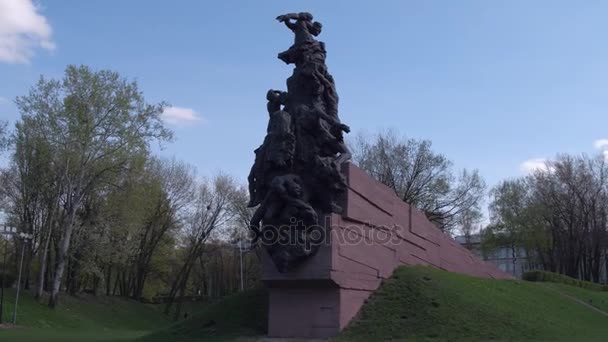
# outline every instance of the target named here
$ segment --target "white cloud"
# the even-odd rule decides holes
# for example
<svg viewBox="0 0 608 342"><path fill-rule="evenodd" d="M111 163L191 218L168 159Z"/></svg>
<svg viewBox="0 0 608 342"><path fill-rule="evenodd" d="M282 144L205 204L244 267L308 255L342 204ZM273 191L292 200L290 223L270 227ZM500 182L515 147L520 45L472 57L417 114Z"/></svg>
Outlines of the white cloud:
<svg viewBox="0 0 608 342"><path fill-rule="evenodd" d="M608 150L608 139L599 139L594 142L594 147L599 150L604 151Z"/></svg>
<svg viewBox="0 0 608 342"><path fill-rule="evenodd" d="M608 139L599 139L594 142L594 147L599 150L600 150L603 155L605 160L608 161Z"/></svg>
<svg viewBox="0 0 608 342"><path fill-rule="evenodd" d="M0 62L13 63L27 63L33 55L36 48L42 48L48 50L53 50L55 45L52 39L52 30L46 18L39 14L39 8L30 0L0 0Z"/></svg>
<svg viewBox="0 0 608 342"><path fill-rule="evenodd" d="M523 172L528 174L540 171L541 172L550 172L552 168L551 167L547 165L548 160L544 158L534 158L523 162L520 166L520 170Z"/></svg>
<svg viewBox="0 0 608 342"><path fill-rule="evenodd" d="M3 104L8 103L8 99L4 97L0 96L0 105Z"/></svg>
<svg viewBox="0 0 608 342"><path fill-rule="evenodd" d="M191 124L196 123L202 121L202 118L197 112L190 108L176 107L166 107L161 116L163 120L168 123L177 125L186 124Z"/></svg>

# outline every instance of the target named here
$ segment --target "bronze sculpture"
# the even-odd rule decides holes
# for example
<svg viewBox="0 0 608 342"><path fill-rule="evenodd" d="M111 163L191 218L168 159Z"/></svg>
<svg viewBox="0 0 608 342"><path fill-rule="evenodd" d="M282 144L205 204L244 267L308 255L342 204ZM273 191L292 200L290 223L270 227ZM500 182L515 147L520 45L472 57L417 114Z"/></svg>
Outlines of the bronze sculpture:
<svg viewBox="0 0 608 342"><path fill-rule="evenodd" d="M280 272L287 272L315 253L322 239L312 237L313 230L318 236L320 227L324 232L324 218L333 212L341 212L341 203L346 190L346 183L339 166L350 158L350 153L344 142L343 133L349 133L349 127L343 124L338 117L338 98L333 77L329 74L325 61L326 55L325 44L315 39L321 32L322 24L313 21L313 16L308 12L280 15L277 20L284 23L294 34L294 44L286 51L279 53L278 58L286 63L295 65L293 73L287 80L287 92L269 90L267 94L269 119L267 134L262 145L255 152L256 157L249 176L250 207L259 205L251 221L250 227L256 234L256 239L262 243Z"/></svg>

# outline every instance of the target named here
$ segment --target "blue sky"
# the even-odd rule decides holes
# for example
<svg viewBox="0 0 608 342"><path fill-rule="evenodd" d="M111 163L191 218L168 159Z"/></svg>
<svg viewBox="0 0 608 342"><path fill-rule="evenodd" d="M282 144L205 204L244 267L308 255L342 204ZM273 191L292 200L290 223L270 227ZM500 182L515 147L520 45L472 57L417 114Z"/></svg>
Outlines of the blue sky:
<svg viewBox="0 0 608 342"><path fill-rule="evenodd" d="M522 165L535 166L535 159L549 158L560 152L593 154L608 146L606 127L608 102L608 49L605 36L608 31L608 1L448 1L258 0L185 1L121 0L89 1L75 0L41 1L33 8L28 0L0 0L0 118L14 122L19 116L11 100L25 93L41 74L59 78L67 64L86 64L95 68L110 68L138 81L149 102L165 100L174 105L173 114L181 115L168 123L175 131L177 140L161 152L166 156L173 155L196 166L202 176L221 170L234 174L244 183L253 159L253 150L262 142L266 124L265 94L268 88L283 89L292 69L275 58L277 53L290 47L292 35L273 18L282 13L308 10L325 26L320 38L327 44L329 70L335 77L340 98L340 116L355 132L392 128L409 137L432 139L435 150L448 156L457 167L478 168L490 186L503 178L522 175Z"/></svg>

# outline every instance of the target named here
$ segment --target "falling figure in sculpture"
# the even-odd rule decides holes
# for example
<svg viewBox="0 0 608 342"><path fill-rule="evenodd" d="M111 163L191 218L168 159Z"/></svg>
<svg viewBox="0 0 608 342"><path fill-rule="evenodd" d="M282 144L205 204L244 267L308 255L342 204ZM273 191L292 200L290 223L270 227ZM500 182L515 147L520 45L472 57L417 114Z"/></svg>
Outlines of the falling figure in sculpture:
<svg viewBox="0 0 608 342"><path fill-rule="evenodd" d="M255 212L251 220L251 229L261 237L261 241L280 272L286 272L293 266L316 252L318 246L306 243L311 227L316 227L318 219L317 213L303 198L302 182L299 176L291 174L275 177L272 181L267 195ZM259 226L263 220L264 226ZM295 217L297 221L293 222Z"/></svg>

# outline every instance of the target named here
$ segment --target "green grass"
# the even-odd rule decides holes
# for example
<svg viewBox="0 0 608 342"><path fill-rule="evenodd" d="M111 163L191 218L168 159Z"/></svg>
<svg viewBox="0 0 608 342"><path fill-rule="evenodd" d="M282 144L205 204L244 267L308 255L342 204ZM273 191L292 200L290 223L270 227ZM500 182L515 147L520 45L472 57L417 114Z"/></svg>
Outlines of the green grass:
<svg viewBox="0 0 608 342"><path fill-rule="evenodd" d="M36 302L31 295L25 292L20 298L17 316L17 328L0 330L0 340L31 341L110 341L131 340L155 330L169 325L170 321L156 309L151 306L130 300L112 297L97 297L90 295L84 295L76 297L64 295L60 298L60 305L55 309L50 309L47 305ZM12 316L14 297L14 291L5 291L5 300L4 321L10 320Z"/></svg>
<svg viewBox="0 0 608 342"><path fill-rule="evenodd" d="M425 267L401 267L372 295L358 316L335 341L380 341L384 340L431 341L481 341L494 340L517 341L605 341L608 318L593 310L569 298L560 295L557 291L590 304L603 311L608 311L608 292L591 290L561 283L481 279ZM254 340L265 335L267 324L267 292L261 289L240 293L215 303L189 306L189 319L171 325L158 309L137 302L116 298L85 296L78 298L63 296L61 304L55 311L34 301L30 296L24 296L18 315L18 323L24 327L0 331L0 341L137 341L144 342L167 341L215 341ZM10 305L5 313L13 311Z"/></svg>
<svg viewBox="0 0 608 342"><path fill-rule="evenodd" d="M608 292L604 291L592 291L584 289L578 287L570 286L562 284L550 283L545 283L544 285L559 291L563 293L576 298L605 312L608 312Z"/></svg>
<svg viewBox="0 0 608 342"><path fill-rule="evenodd" d="M170 341L183 341L187 342L202 341L227 341L265 335L267 330L268 302L267 292L263 289L244 292L231 296L219 302L207 306L193 315L189 319L172 326L165 330L154 333L139 340L143 342Z"/></svg>
<svg viewBox="0 0 608 342"><path fill-rule="evenodd" d="M560 295L543 284L522 281L481 279L424 267L404 267L398 269L391 279L387 280L362 309L358 318L338 337L337 341L363 341L394 340L420 341L435 340L469 341L476 340L549 340L604 341L606 337L608 318L582 305ZM596 300L606 293L560 284L550 284L567 293Z"/></svg>
<svg viewBox="0 0 608 342"><path fill-rule="evenodd" d="M124 331L116 330L105 331L95 330L64 330L42 329L11 329L9 330L0 331L0 341L31 342L44 342L48 341L53 342L102 342L106 341L117 342L122 342L133 341L145 334L145 332L139 331L132 331L128 330Z"/></svg>
<svg viewBox="0 0 608 342"><path fill-rule="evenodd" d="M544 271L540 271L528 271L523 274L523 279L528 281L560 283L573 286L581 287L589 290L602 291L608 291L608 285L605 285L577 279L561 274L552 272Z"/></svg>

